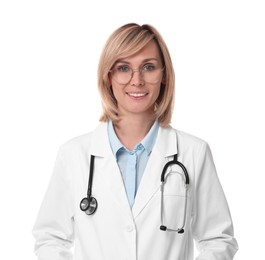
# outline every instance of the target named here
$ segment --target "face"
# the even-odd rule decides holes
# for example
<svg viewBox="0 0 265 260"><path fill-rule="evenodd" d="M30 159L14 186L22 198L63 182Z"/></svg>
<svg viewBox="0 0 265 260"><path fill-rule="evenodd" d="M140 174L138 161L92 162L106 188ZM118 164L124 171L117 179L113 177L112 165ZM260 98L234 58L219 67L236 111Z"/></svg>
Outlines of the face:
<svg viewBox="0 0 265 260"><path fill-rule="evenodd" d="M160 88L163 76L163 65L161 59L159 50L155 42L151 42L144 47L141 51L131 56L119 60L115 63L114 70L119 71L120 74L131 68L134 72L128 82L121 84L121 82L116 80L114 74L111 75L111 83L114 95L117 101L118 106L119 116L126 116L134 114L150 116L154 116L154 106L160 92ZM152 78L153 68L157 69L155 80ZM151 75L152 80L148 80L150 75ZM144 72L140 73L139 69Z"/></svg>

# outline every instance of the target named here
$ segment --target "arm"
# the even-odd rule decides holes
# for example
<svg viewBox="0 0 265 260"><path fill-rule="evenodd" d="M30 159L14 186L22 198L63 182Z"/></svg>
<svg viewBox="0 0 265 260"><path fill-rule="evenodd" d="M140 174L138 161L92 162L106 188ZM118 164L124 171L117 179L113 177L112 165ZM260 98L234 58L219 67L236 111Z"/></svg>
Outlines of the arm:
<svg viewBox="0 0 265 260"><path fill-rule="evenodd" d="M232 260L238 248L237 243L233 235L233 226L227 202L217 175L210 149L208 145L204 144L199 155L195 180L195 196L193 208L192 231L200 253L196 260Z"/></svg>
<svg viewBox="0 0 265 260"><path fill-rule="evenodd" d="M41 207L33 230L33 234L36 240L35 247L35 251L39 260L73 260L70 248L72 247L74 234L73 229L73 216L72 201L73 197L71 193L72 190L70 178L67 174L67 172L61 152L58 153L52 177L47 191Z"/></svg>

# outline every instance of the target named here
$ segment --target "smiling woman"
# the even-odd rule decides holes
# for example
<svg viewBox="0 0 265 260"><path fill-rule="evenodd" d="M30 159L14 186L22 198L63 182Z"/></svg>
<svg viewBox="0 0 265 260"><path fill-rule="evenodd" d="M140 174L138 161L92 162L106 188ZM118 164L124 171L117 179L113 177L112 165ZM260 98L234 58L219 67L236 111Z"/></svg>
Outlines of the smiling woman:
<svg viewBox="0 0 265 260"><path fill-rule="evenodd" d="M100 59L98 71L98 85L103 103L103 114L100 121L112 120L115 123L119 118L118 104L114 93L114 89L117 85L124 87L124 90L131 85L130 92L137 94L141 92L139 87L143 86L143 89L157 86L160 88L158 97L153 102L155 114L153 113L152 121L156 117L159 121L161 125L166 126L170 123L173 110L174 95L175 89L175 81L173 65L171 59L168 49L163 39L156 29L149 25L144 25L140 27L136 24L127 24L115 30L106 43ZM128 86L123 86L128 83ZM126 75L122 76L124 72Z"/></svg>
<svg viewBox="0 0 265 260"><path fill-rule="evenodd" d="M78 260L104 259L108 260L125 259L144 260L148 259L193 260L193 239L201 250L199 259L211 260L216 259L231 260L237 250L237 243L233 235L233 226L227 203L215 169L210 149L206 142L198 138L172 128L169 124L172 116L175 86L173 65L166 45L158 31L150 25L127 24L117 29L111 36L103 49L98 68L98 86L103 106L103 113L100 119L101 123L93 132L74 138L62 146L59 152L51 181L33 231L36 241L36 252L41 260L63 259L68 260L73 259L70 248L75 244L75 255Z"/></svg>

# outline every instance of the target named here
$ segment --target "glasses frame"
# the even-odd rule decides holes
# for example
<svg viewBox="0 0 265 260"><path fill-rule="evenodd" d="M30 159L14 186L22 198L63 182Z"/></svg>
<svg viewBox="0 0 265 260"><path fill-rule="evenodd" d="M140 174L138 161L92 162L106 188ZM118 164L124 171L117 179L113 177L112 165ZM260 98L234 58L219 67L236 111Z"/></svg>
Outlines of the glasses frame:
<svg viewBox="0 0 265 260"><path fill-rule="evenodd" d="M144 67L136 69L132 69L132 68L128 66L129 67L131 72L131 76L127 83L121 83L114 79L116 78L114 76L113 78L118 84L125 85L129 83L132 79L135 72L139 72L140 75L142 80L143 80L148 83L152 83L154 82L149 82L144 79L143 74ZM110 70L109 71L109 72L112 76L113 71L119 70L117 69L119 68L114 68ZM160 69L161 68L154 69L157 70L161 70L159 71L163 72L165 68L165 65L164 67Z"/></svg>

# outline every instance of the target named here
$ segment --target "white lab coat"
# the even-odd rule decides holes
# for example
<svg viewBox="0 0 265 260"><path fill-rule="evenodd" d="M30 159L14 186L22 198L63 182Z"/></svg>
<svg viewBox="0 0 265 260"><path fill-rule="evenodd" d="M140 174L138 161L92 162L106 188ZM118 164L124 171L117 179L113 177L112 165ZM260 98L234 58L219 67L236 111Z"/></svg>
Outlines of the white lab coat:
<svg viewBox="0 0 265 260"><path fill-rule="evenodd" d="M176 130L170 127L164 128L159 128L158 136L141 181L132 210L129 206L121 174L110 147L107 132L107 123L101 123L93 132L71 140L60 148L55 165L54 172L34 227L33 231L36 241L35 249L39 260L68 260L72 259L81 260L193 260L193 239L196 240L200 253L196 260L228 260L232 259L237 250L237 243L233 236L233 227L227 203L217 176L210 150L206 142L200 139ZM163 167L167 161L171 160L177 152L178 160L186 166L190 177L190 186L188 190L188 199L185 230L184 234L160 231L161 219L161 205L160 178ZM180 171L177 166L172 166L170 172L176 172L168 177L164 192L164 224L171 228L177 228L183 217L185 197L185 187ZM82 198L86 196L89 172L89 163L91 154L95 155L95 162L93 186L92 194L98 200L98 208L94 215L89 216L80 210L79 205ZM75 245L73 259L71 247Z"/></svg>

